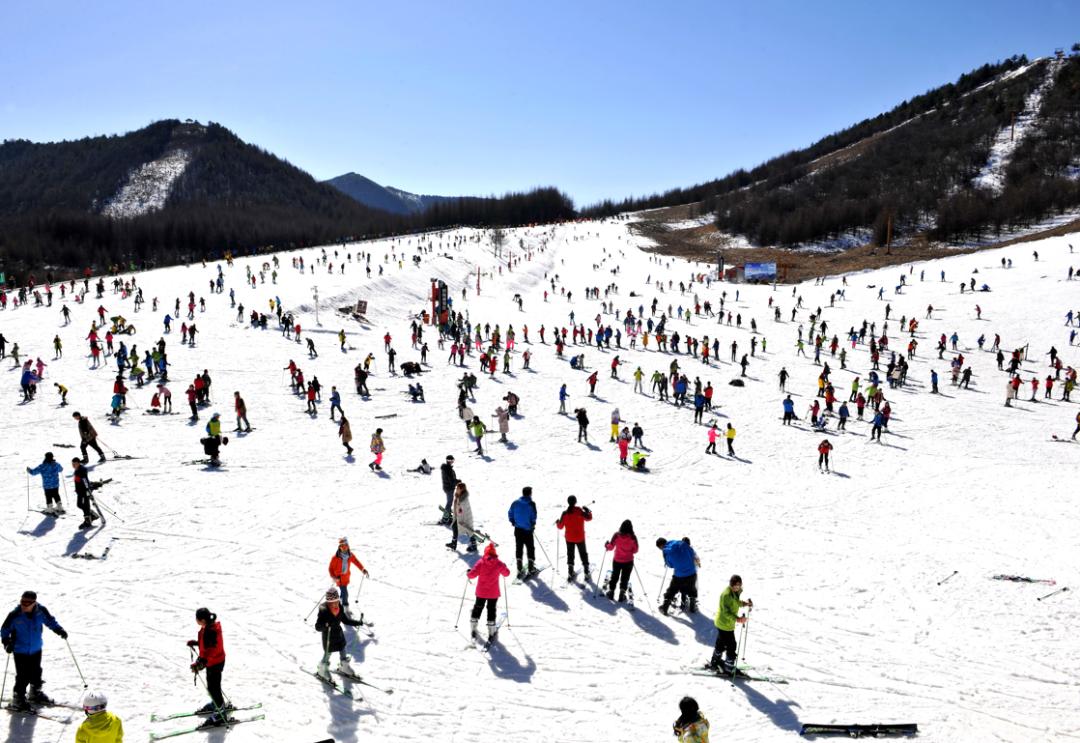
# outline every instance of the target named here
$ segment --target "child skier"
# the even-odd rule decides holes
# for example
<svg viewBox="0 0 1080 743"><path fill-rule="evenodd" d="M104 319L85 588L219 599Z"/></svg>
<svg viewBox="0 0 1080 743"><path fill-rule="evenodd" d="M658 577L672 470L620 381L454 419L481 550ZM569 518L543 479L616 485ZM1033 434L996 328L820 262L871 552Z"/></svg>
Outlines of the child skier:
<svg viewBox="0 0 1080 743"><path fill-rule="evenodd" d="M356 676L345 650L347 643L342 625L361 626L364 622L352 618L343 610L338 589L332 587L326 591L324 604L320 605L314 629L322 634L323 655L315 674L325 681L330 682L329 657L334 652L339 653L338 673L348 676Z"/></svg>
<svg viewBox="0 0 1080 743"><path fill-rule="evenodd" d="M478 622L486 604L487 614L488 641L493 643L497 640L496 613L497 602L501 595L499 584L499 576L505 577L510 575L510 570L498 557L494 543L489 542L482 557L467 574L469 579L477 579L475 594L475 601L470 620L472 639L480 639L477 629Z"/></svg>

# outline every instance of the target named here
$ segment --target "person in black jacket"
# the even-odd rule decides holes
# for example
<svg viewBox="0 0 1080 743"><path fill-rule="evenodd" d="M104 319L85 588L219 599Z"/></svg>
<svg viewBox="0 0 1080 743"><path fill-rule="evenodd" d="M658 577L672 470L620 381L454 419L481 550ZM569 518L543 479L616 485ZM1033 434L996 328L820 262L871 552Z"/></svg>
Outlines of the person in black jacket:
<svg viewBox="0 0 1080 743"><path fill-rule="evenodd" d="M79 528L84 529L93 527L93 521L99 519L99 514L94 512L96 506L91 491L100 487L100 483L92 483L89 478L90 474L79 458L72 459L72 465L74 469L73 476L77 498L77 506L83 511L84 520Z"/></svg>
<svg viewBox="0 0 1080 743"><path fill-rule="evenodd" d="M339 590L333 587L326 591L326 600L319 608L315 629L322 633L323 656L316 674L325 681L330 681L329 659L331 654L335 652L339 653L338 673L355 676L355 672L351 666L345 650L347 643L342 625L359 626L363 625L362 617L358 620L351 618L341 607Z"/></svg>
<svg viewBox="0 0 1080 743"><path fill-rule="evenodd" d="M583 436L586 443L588 443L587 430L589 423L585 408L580 408L575 410L575 414L579 425L578 442L581 443Z"/></svg>
<svg viewBox="0 0 1080 743"><path fill-rule="evenodd" d="M440 466L442 482L442 488L446 498L446 502L442 518L440 523L449 526L453 520L452 505L454 492L458 479L453 466L455 461L453 455L448 455L445 462Z"/></svg>
<svg viewBox="0 0 1080 743"><path fill-rule="evenodd" d="M78 421L78 429L81 441L80 448L82 456L81 460L84 464L88 462L87 452L87 448L92 448L99 454L99 463L105 463L106 457L97 442L97 433L88 418L84 417L78 412L73 412L72 417Z"/></svg>

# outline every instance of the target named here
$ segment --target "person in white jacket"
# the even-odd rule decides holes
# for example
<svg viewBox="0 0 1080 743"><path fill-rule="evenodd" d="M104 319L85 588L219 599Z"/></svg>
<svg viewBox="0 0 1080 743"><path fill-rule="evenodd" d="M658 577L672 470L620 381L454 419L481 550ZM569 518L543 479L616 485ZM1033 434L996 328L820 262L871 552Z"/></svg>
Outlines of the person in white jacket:
<svg viewBox="0 0 1080 743"><path fill-rule="evenodd" d="M452 540L445 546L456 552L459 532L469 537L467 552L477 552L476 532L474 530L473 516L468 492L465 482L458 481L455 487L452 505L452 510L454 517L452 525Z"/></svg>
<svg viewBox="0 0 1080 743"><path fill-rule="evenodd" d="M509 414L507 410L501 406L496 409L495 414L498 421L498 425L501 436L500 441L505 442L507 441L507 434L509 430Z"/></svg>

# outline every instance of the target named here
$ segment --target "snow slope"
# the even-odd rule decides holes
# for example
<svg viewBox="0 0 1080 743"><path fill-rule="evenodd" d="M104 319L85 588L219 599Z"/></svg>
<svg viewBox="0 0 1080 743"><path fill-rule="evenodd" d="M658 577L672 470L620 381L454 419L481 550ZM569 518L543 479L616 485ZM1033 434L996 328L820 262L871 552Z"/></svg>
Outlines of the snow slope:
<svg viewBox="0 0 1080 743"><path fill-rule="evenodd" d="M992 145L986 163L972 182L973 187L988 189L995 194L999 194L1004 190L1006 171L1014 151L1036 124L1044 95L1053 85L1057 74L1063 65L1065 60L1054 59L1048 62L1044 80L1025 98L1024 109L1016 116L1015 125L1005 126L998 132ZM1027 70L1028 66L1009 74L1015 76Z"/></svg>
<svg viewBox="0 0 1080 743"><path fill-rule="evenodd" d="M1045 352L1054 344L1076 366L1062 315L1078 305L1067 238L913 265L904 294L895 296L901 267L848 276L846 297L829 306L841 278L791 287L696 285L684 296L678 286L701 267L643 253L623 221L513 230L506 243L530 251L512 270L499 269L480 230L327 248L334 269L302 273L289 265L300 254L311 267L321 251L283 254L278 283L244 284L246 265L258 272L263 256L225 266L226 294L207 294L215 264L138 273L137 284L163 304L156 314L112 293L71 306L75 322L64 328L58 306L0 311L0 333L50 363L36 401L21 406L11 360L0 361L7 403L0 468L6 502L0 516L0 596L11 608L30 587L66 628L88 684L106 691L133 741L183 724L149 722L150 713L188 710L206 701L187 668L196 607L208 606L220 616L227 653L224 689L237 704L264 701L267 719L229 731L228 741L560 741L669 740L681 695L694 694L719 740L784 741L807 722L918 722L923 741L1044 741L1080 738L1077 583L1078 519L1073 489L1080 446L1050 440L1071 433L1078 407L1057 399L1003 408L1005 376L974 342L1000 332L1005 349L1031 344L1023 379L1047 375ZM534 486L541 546L555 559L558 516L571 492L595 509L587 543L595 566L605 538L630 517L640 539L635 613L563 582L563 569L544 571L542 585L509 586L509 623L489 657L466 647L467 621L454 625L471 557L446 551L447 530L436 525L440 476L409 473L423 456L436 467L451 452L472 494L474 516L512 566L513 538L504 514L524 484ZM887 287L892 345L900 348L896 317L919 316L921 344L906 388L887 392L895 414L883 444L869 443L867 423L854 421L834 442L835 474L818 474L815 449L822 435L781 424L777 374L783 366L801 418L815 392L819 367L794 354L797 329L818 306L833 332L885 319L878 286ZM202 420L144 416L152 389L131 389L128 411L117 426L105 419L115 365L90 370L84 340L99 303L136 323L139 354L162 336L161 315L190 290L207 299L197 347L181 346L177 321L167 338L177 411L188 379L208 368L215 406L231 430L231 392L244 395L255 432L232 439L220 472L181 463L201 457ZM506 446L489 437L485 459L476 457L455 412L457 377L431 332L426 404L408 403L405 379L387 374L381 336L390 331L400 362L420 359L409 343L409 318L425 307L429 277L442 277L471 323L512 324L534 356L531 370L482 377L473 408L486 421L509 389L523 398ZM679 332L720 337L722 363L714 366L654 351L575 349L601 374L596 399L588 397L585 376L554 357L550 334L572 309L587 326L616 320L583 290L614 283L614 308L692 305L694 293L742 314L742 329L702 317L672 324ZM321 656L319 637L304 619L328 585L327 565L342 534L372 575L351 593L375 625L374 637L351 633L350 654L371 682L395 689L391 696L358 686L366 701L350 703L303 673ZM101 499L117 513L101 528L79 533L75 514L54 521L24 507L43 505L39 479L23 474L49 449L67 463L77 436L72 410L89 414L108 447L144 458L93 466L93 476L114 478ZM754 602L746 659L791 680L785 685L730 683L679 672L708 658L714 638L711 615L730 574L738 572ZM633 368L666 370L673 361L716 388L714 420L736 426L738 459L705 455L706 428L693 425L691 413L632 391ZM701 559L701 615L660 617L654 604L665 570L654 541L689 536ZM282 371L290 359L342 392L358 456L345 459L325 406L310 419ZM229 287L248 310L279 296L318 345L317 360L274 330L251 330L229 306ZM602 439L613 407L644 427L652 473L619 469L615 447ZM59 699L77 701L83 687L62 642L45 633L45 688ZM76 726L4 714L7 741L72 741ZM971 391L948 385L948 364L931 351L938 335L955 331L975 373ZM745 388L732 387L731 341L747 352L752 317L769 349L752 360ZM561 382L590 413L592 445L576 444L574 421L555 412ZM354 395L351 369L370 351L378 358L369 402ZM859 346L844 372L830 359L839 395L869 369L867 348ZM1071 591L1038 603L1047 587L990 580L998 572L1054 579ZM383 477L368 471L367 440L378 425L387 444ZM357 299L369 299L368 326L332 313ZM972 277L992 293L961 296L957 284ZM58 408L55 380L70 386L69 407ZM65 342L65 358L50 362L53 334ZM928 394L930 368L942 376L942 395ZM371 251L371 279L356 261L357 251ZM99 554L110 546L106 561L71 559L70 553ZM606 371L615 352L623 362L617 382ZM316 283L322 300L317 328L311 298ZM347 350L338 351L335 333L348 332ZM430 241L419 268L409 258ZM773 322L769 299L782 309L782 322ZM789 322L798 295L805 307Z"/></svg>
<svg viewBox="0 0 1080 743"><path fill-rule="evenodd" d="M127 181L116 195L106 203L102 210L103 215L116 219L132 218L163 208L168 198L172 185L183 173L190 161L191 154L187 150L179 149L167 154L158 159L144 164L130 174Z"/></svg>

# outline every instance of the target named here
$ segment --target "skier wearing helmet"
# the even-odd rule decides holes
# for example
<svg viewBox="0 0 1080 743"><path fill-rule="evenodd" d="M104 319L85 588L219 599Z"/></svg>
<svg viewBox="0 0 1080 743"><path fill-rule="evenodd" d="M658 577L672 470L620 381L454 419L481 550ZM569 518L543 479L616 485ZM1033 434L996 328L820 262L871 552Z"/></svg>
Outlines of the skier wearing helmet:
<svg viewBox="0 0 1080 743"><path fill-rule="evenodd" d="M84 698L82 704L86 718L80 726L76 734L75 743L123 743L123 727L120 718L106 709L108 701L105 694L97 691L87 693Z"/></svg>

